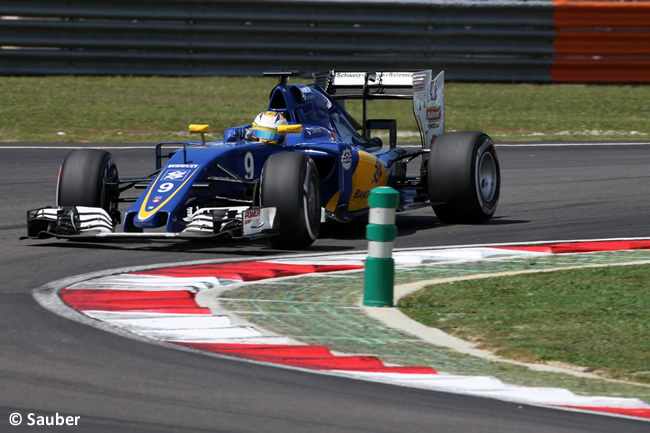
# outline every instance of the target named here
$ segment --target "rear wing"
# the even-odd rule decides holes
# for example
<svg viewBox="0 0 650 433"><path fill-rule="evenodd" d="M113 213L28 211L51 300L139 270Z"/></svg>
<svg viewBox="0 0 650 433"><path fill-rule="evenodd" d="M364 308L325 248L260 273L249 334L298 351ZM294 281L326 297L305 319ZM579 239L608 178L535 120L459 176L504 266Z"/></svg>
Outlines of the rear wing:
<svg viewBox="0 0 650 433"><path fill-rule="evenodd" d="M431 70L412 72L339 72L333 70L314 74L314 82L335 100L359 99L363 100L363 121L362 126L364 135L368 135L367 101L377 99L412 99L414 116L420 132L422 148L428 150L436 137L444 132L444 70L433 78Z"/></svg>

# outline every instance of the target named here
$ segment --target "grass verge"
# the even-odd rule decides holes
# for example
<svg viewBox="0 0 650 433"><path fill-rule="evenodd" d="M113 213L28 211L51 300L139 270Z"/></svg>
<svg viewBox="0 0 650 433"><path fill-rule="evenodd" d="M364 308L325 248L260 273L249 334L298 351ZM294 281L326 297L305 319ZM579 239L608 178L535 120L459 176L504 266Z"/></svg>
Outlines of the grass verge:
<svg viewBox="0 0 650 433"><path fill-rule="evenodd" d="M270 78L234 77L207 77L185 78L163 77L0 77L0 141L53 142L153 142L187 138L186 128L189 123L211 123L213 131L211 139L217 139L227 127L250 123L255 115L267 107L269 91L276 82ZM483 130L499 141L522 140L566 140L604 139L613 140L650 139L650 132L647 120L650 115L650 85L560 85L501 84L446 83L446 130ZM410 101L384 101L369 103L369 115L375 118L397 118L399 131L416 132ZM360 104L350 103L349 109L357 117L361 116Z"/></svg>
<svg viewBox="0 0 650 433"><path fill-rule="evenodd" d="M433 285L400 300L399 308L412 319L476 343L482 348L491 350L501 357L528 362L555 362L567 363L612 378L650 384L650 292L648 288L650 265L589 268L491 278Z"/></svg>
<svg viewBox="0 0 650 433"><path fill-rule="evenodd" d="M219 306L234 311L239 316L261 327L311 344L324 345L335 351L352 354L367 354L376 356L386 363L409 366L431 366L441 372L464 375L496 377L506 383L526 386L566 388L580 395L595 395L636 398L650 403L650 386L642 382L624 382L574 376L566 373L536 371L520 365L498 362L457 352L452 349L432 344L366 315L361 311L360 300L364 290L363 272L336 274L316 274L304 277L267 281L244 285L219 295ZM581 266L634 263L650 260L650 250L629 250L579 254L562 254L529 258L444 263L431 262L418 266L397 267L395 274L395 284L399 286L415 282L496 274L538 271Z"/></svg>

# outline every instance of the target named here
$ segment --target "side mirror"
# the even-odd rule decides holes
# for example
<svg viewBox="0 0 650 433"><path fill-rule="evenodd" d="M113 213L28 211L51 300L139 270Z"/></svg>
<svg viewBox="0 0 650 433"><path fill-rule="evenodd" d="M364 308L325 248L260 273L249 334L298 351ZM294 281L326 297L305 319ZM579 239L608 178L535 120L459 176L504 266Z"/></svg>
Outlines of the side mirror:
<svg viewBox="0 0 650 433"><path fill-rule="evenodd" d="M277 128L277 132L282 134L293 133L301 133L303 129L301 124L289 124L287 125L278 125Z"/></svg>
<svg viewBox="0 0 650 433"><path fill-rule="evenodd" d="M201 137L204 144L206 143L205 134L209 132L209 124L190 124L189 127L189 132L192 133L197 133L201 134Z"/></svg>

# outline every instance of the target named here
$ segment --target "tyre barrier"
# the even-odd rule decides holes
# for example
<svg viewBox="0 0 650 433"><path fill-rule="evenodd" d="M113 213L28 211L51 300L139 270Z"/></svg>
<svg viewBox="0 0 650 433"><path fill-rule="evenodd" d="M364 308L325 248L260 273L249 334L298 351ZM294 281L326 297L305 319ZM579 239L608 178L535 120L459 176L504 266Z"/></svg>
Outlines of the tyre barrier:
<svg viewBox="0 0 650 433"><path fill-rule="evenodd" d="M254 326L250 326L226 310L216 311L197 304L197 294L217 297L231 286L274 279L322 273L361 272L366 255L353 253L344 255L311 255L260 261L190 264L141 270L120 271L94 278L81 276L76 283L66 282L59 290L45 289L35 292L35 297L43 306L63 315L71 308L86 317L85 322L119 334L204 353L351 378L425 389L494 398L507 401L650 420L650 405L636 398L587 396L575 394L565 389L521 386L506 384L493 377L439 374L432 366L404 366L384 364L377 356L334 353L325 346L305 344L290 337L274 334ZM449 262L467 262L506 258L539 257L551 254L650 249L650 238L591 242L573 242L409 250L394 252L397 265L431 264ZM52 306L63 301L65 313Z"/></svg>

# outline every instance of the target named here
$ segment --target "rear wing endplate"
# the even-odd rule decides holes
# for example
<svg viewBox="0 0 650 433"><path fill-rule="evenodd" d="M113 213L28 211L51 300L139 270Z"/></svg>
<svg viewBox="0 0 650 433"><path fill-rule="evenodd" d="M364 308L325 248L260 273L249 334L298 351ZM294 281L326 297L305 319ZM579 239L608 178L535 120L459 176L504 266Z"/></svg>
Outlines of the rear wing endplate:
<svg viewBox="0 0 650 433"><path fill-rule="evenodd" d="M314 74L314 82L335 100L359 99L363 100L363 120L364 136L368 125L366 104L368 100L381 99L412 99L414 116L420 132L422 148L428 151L436 137L444 133L444 70L434 77L431 70L412 72L338 72L333 70Z"/></svg>

